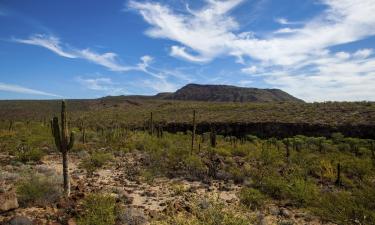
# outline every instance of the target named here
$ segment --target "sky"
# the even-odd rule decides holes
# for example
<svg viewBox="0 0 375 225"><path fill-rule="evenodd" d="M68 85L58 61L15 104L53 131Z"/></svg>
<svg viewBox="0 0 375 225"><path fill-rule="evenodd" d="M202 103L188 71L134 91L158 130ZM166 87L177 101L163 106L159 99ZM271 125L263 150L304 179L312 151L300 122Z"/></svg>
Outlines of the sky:
<svg viewBox="0 0 375 225"><path fill-rule="evenodd" d="M278 88L308 102L341 101L375 101L375 0L188 0L113 0L109 1L95 0L32 0L0 0L0 99L45 99L96 98L111 95L150 95L162 92L171 92L189 83L210 84L222 84L260 88Z"/></svg>

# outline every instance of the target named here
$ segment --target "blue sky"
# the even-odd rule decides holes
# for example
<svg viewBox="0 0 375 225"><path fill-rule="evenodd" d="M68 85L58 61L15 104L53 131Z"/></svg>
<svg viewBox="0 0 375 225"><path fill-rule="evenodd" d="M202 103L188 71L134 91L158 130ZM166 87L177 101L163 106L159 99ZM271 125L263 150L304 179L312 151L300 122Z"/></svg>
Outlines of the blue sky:
<svg viewBox="0 0 375 225"><path fill-rule="evenodd" d="M78 0L71 1L41 0L26 1L16 0L1 0L0 5L0 99L96 98L108 95L155 94L159 92L174 91L188 83L221 84L263 88L279 88L307 101L375 101L375 12L375 0L357 0L354 5L353 0L198 0L194 1L176 0L145 1L141 0L122 1Z"/></svg>

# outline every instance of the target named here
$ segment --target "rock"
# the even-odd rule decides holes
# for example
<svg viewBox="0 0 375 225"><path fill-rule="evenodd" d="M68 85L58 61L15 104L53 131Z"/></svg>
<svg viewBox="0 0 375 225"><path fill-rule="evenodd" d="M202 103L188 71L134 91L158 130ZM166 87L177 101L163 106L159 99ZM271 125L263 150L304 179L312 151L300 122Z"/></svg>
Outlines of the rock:
<svg viewBox="0 0 375 225"><path fill-rule="evenodd" d="M54 169L49 167L45 165L36 165L35 170L39 173L49 176L55 175L55 173L56 173Z"/></svg>
<svg viewBox="0 0 375 225"><path fill-rule="evenodd" d="M134 208L126 208L118 215L118 219L125 224L132 225L142 225L147 224L148 220L147 216L144 214L142 210Z"/></svg>
<svg viewBox="0 0 375 225"><path fill-rule="evenodd" d="M0 212L5 212L10 210L15 209L19 207L18 202L15 191L13 190L3 193L0 194Z"/></svg>
<svg viewBox="0 0 375 225"><path fill-rule="evenodd" d="M24 216L17 216L13 217L9 222L9 225L33 225L32 221L28 218Z"/></svg>
<svg viewBox="0 0 375 225"><path fill-rule="evenodd" d="M280 211L278 207L276 206L270 206L269 209L269 213L274 216L276 216L280 215Z"/></svg>
<svg viewBox="0 0 375 225"><path fill-rule="evenodd" d="M70 218L67 223L69 225L77 225L77 224L74 218Z"/></svg>
<svg viewBox="0 0 375 225"><path fill-rule="evenodd" d="M283 207L280 211L280 215L287 218L290 218L292 214L288 209L284 208Z"/></svg>
<svg viewBox="0 0 375 225"><path fill-rule="evenodd" d="M259 214L258 217L258 225L275 225L277 224L273 221L271 216L264 216L263 214Z"/></svg>

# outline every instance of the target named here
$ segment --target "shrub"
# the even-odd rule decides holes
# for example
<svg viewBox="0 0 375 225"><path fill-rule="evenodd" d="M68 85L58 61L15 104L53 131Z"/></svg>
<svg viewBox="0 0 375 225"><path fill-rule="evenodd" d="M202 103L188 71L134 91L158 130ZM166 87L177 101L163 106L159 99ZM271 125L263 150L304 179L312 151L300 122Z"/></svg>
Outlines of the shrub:
<svg viewBox="0 0 375 225"><path fill-rule="evenodd" d="M364 159L352 158L343 162L343 171L348 177L354 179L363 180L366 176L371 174L372 172L372 167L373 169L372 163L370 159Z"/></svg>
<svg viewBox="0 0 375 225"><path fill-rule="evenodd" d="M62 190L60 186L60 182L58 182L55 178L38 175L32 175L27 178L23 180L21 180L17 186L17 192L18 198L21 204L26 205L30 205L45 206L46 204L50 204L56 201L62 194Z"/></svg>
<svg viewBox="0 0 375 225"><path fill-rule="evenodd" d="M193 176L200 177L207 173L207 170L205 165L200 157L196 155L189 155L185 160L185 164L188 170Z"/></svg>
<svg viewBox="0 0 375 225"><path fill-rule="evenodd" d="M317 201L315 206L313 210L317 215L326 220L339 224L375 224L375 214L373 209L366 208L366 206L360 199L356 199L350 192L344 191L328 193L323 194L321 198Z"/></svg>
<svg viewBox="0 0 375 225"><path fill-rule="evenodd" d="M289 187L288 192L288 196L296 206L305 206L312 202L316 199L318 191L316 185L312 182L307 181L303 179L294 179Z"/></svg>
<svg viewBox="0 0 375 225"><path fill-rule="evenodd" d="M242 183L245 179L247 174L245 173L248 171L245 171L241 168L236 167L238 166L231 166L228 171L230 173L231 177L235 183Z"/></svg>
<svg viewBox="0 0 375 225"><path fill-rule="evenodd" d="M245 225L252 224L248 217L244 215L246 214L239 208L227 207L220 201L216 198L212 198L206 197L207 198L192 199L191 204L189 204L190 212L175 212L174 209L171 213L167 212L167 216L162 218L158 221L154 221L150 224L157 225L171 225L169 224L178 225Z"/></svg>
<svg viewBox="0 0 375 225"><path fill-rule="evenodd" d="M284 178L277 176L267 176L258 184L260 188L261 191L276 199L285 199L287 195L288 191L288 183Z"/></svg>
<svg viewBox="0 0 375 225"><path fill-rule="evenodd" d="M83 209L82 213L77 222L78 225L114 225L116 216L115 215L115 198L111 196L107 195L97 194L89 194L84 200L82 205Z"/></svg>
<svg viewBox="0 0 375 225"><path fill-rule="evenodd" d="M97 152L95 152L82 161L80 166L86 170L88 174L91 174L98 169L105 165L106 162L112 159L112 155L109 153Z"/></svg>
<svg viewBox="0 0 375 225"><path fill-rule="evenodd" d="M20 147L16 153L16 159L24 163L29 162L31 161L36 162L40 161L45 154L43 151L38 148L22 147L21 149Z"/></svg>
<svg viewBox="0 0 375 225"><path fill-rule="evenodd" d="M232 155L235 156L244 157L248 155L249 151L248 147L246 146L239 146L235 147L232 151Z"/></svg>
<svg viewBox="0 0 375 225"><path fill-rule="evenodd" d="M255 210L263 206L265 201L266 201L266 197L258 190L253 188L248 188L244 187L246 188L242 188L238 194L239 196L240 202L247 207L253 210Z"/></svg>

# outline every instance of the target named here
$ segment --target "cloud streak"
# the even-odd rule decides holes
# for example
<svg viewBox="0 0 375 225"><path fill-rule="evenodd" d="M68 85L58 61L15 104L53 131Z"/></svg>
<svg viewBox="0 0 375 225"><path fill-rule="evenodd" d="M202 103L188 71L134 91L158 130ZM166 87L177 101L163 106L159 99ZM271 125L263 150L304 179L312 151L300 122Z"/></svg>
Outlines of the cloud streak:
<svg viewBox="0 0 375 225"><path fill-rule="evenodd" d="M74 59L83 59L96 64L104 67L111 71L120 72L137 71L141 71L145 68L141 68L138 66L127 66L122 64L118 61L118 57L116 53L111 52L103 53L104 54L97 53L87 48L85 49L68 48L66 45L62 44L58 37L41 34L35 34L26 39L20 39L14 38L13 41L19 43L37 46L43 47L55 53L60 56L67 58Z"/></svg>
<svg viewBox="0 0 375 225"><path fill-rule="evenodd" d="M24 87L17 85L12 84L8 84L0 82L0 91L18 93L22 94L39 95L53 97L62 98L62 96L46 92L29 88Z"/></svg>
<svg viewBox="0 0 375 225"><path fill-rule="evenodd" d="M103 92L109 95L121 95L128 94L127 90L125 88L117 87L119 86L117 83L113 82L111 78L105 77L93 78L89 78L77 77L76 80L79 83L85 88L91 90Z"/></svg>

